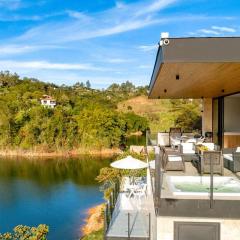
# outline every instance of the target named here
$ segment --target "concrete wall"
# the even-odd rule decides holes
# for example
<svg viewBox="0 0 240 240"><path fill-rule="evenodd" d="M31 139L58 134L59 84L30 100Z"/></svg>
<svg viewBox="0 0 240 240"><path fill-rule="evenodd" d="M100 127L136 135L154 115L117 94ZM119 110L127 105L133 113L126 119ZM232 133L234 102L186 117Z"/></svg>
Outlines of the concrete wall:
<svg viewBox="0 0 240 240"><path fill-rule="evenodd" d="M220 228L221 240L239 240L240 238L240 220L238 219L234 219L206 218L192 218L172 217L158 217L157 220L157 240L174 240L174 223L175 221L192 222L215 222L220 223Z"/></svg>
<svg viewBox="0 0 240 240"><path fill-rule="evenodd" d="M202 122L202 130L204 136L205 132L212 132L212 99L210 98L204 98L202 103L203 105Z"/></svg>
<svg viewBox="0 0 240 240"><path fill-rule="evenodd" d="M240 132L240 97L226 97L224 100L224 128L225 132Z"/></svg>

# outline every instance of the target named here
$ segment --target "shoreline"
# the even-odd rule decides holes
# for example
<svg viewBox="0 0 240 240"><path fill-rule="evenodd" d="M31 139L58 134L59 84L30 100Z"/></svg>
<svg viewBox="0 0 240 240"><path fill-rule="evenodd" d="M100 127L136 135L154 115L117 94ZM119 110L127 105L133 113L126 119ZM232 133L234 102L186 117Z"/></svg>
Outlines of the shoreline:
<svg viewBox="0 0 240 240"><path fill-rule="evenodd" d="M102 204L96 205L92 207L87 210L87 215L84 221L85 222L83 226L81 228L81 232L83 236L80 238L82 239L88 235L92 233L96 232L102 229L104 224L103 214L104 204L103 202Z"/></svg>
<svg viewBox="0 0 240 240"><path fill-rule="evenodd" d="M99 156L105 156L103 157L117 155L121 153L122 152L119 148L115 148L113 149L102 149L98 150L94 149L85 149L67 150L55 151L51 152L47 152L36 150L24 150L18 149L14 150L6 149L1 149L0 152L0 157L15 157L40 158L62 157L67 158L76 157L84 155Z"/></svg>

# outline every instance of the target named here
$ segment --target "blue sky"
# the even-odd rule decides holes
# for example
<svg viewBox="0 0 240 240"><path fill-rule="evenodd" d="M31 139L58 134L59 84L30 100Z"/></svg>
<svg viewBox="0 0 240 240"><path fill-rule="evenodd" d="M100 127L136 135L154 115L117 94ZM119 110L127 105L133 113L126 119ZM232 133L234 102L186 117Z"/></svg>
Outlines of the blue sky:
<svg viewBox="0 0 240 240"><path fill-rule="evenodd" d="M60 84L72 85L77 82L90 80L92 87L99 88L104 88L113 83L121 83L127 80L137 85L145 85L149 83L157 50L157 44L160 39L160 32L169 32L171 37L218 36L239 36L240 28L240 1L236 0L221 1L197 0L127 0L123 1L105 0L0 0L0 69L16 72L21 76L34 77L44 81Z"/></svg>

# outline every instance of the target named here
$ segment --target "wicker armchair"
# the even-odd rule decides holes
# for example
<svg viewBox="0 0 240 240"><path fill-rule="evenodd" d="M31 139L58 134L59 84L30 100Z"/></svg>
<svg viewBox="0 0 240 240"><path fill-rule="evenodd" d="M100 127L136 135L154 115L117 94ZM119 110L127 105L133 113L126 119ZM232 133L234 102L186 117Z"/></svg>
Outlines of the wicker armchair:
<svg viewBox="0 0 240 240"><path fill-rule="evenodd" d="M200 161L198 167L200 173L202 174L206 173L210 173L211 163L212 160L213 168L213 173L217 173L223 175L223 159L222 152L220 151L204 151L202 156L200 157Z"/></svg>
<svg viewBox="0 0 240 240"><path fill-rule="evenodd" d="M184 160L182 156L179 152L175 151L171 151L167 150L164 148L162 148L163 154L163 166L165 171L185 171L185 165Z"/></svg>
<svg viewBox="0 0 240 240"><path fill-rule="evenodd" d="M235 173L238 172L240 172L240 150L238 147L237 149L233 148L234 149L224 149L223 155L224 159L224 167L230 170Z"/></svg>

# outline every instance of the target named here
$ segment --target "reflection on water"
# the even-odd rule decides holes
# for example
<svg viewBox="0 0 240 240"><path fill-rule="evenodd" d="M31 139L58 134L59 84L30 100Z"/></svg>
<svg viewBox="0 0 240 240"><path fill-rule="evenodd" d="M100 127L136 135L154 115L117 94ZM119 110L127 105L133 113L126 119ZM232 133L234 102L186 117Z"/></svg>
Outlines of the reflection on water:
<svg viewBox="0 0 240 240"><path fill-rule="evenodd" d="M10 231L14 226L19 224L32 225L37 225L43 223L50 225L49 239L79 239L80 235L80 227L86 215L86 209L99 203L102 201L102 193L99 192L97 183L95 182L95 178L98 174L100 168L109 165L111 159L92 158L94 157L85 156L77 159L56 159L38 160L20 159L16 160L10 159L0 159L0 232Z"/></svg>
<svg viewBox="0 0 240 240"><path fill-rule="evenodd" d="M126 145L129 146L133 145L144 146L146 145L146 138L145 134L144 135L140 135L140 136L137 135L133 135L127 138L126 141Z"/></svg>

